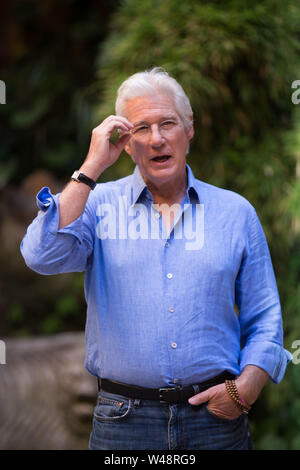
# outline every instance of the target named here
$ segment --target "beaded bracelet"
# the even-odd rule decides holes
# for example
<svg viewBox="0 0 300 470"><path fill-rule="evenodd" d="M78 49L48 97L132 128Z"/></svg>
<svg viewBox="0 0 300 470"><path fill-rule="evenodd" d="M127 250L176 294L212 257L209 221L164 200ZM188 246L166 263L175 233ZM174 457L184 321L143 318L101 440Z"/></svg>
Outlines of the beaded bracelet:
<svg viewBox="0 0 300 470"><path fill-rule="evenodd" d="M227 391L229 395L235 403L236 405L244 414L248 414L251 408L251 406L249 405L240 397L234 380L225 380L225 386Z"/></svg>

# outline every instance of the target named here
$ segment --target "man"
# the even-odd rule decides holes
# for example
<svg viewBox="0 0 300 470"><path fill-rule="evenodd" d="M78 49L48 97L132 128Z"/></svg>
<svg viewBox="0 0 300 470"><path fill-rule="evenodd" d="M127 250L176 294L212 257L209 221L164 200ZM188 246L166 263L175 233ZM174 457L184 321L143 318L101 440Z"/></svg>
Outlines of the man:
<svg viewBox="0 0 300 470"><path fill-rule="evenodd" d="M84 163L60 195L53 196L48 188L43 188L36 198L41 212L29 227L20 248L28 266L43 275L86 270L85 289L87 304L86 340L87 344L86 368L99 379L100 388L90 441L90 449L247 449L252 447L247 414L269 378L276 383L281 380L291 356L283 347L280 302L266 240L254 208L241 196L197 180L185 160L194 133L192 109L182 87L164 71L158 68L132 76L120 86L116 103L116 115L109 117L93 130L89 151ZM136 164L134 174L117 181L94 185L100 175L117 160L124 148ZM111 143L111 135L116 129L120 135L119 141Z"/></svg>

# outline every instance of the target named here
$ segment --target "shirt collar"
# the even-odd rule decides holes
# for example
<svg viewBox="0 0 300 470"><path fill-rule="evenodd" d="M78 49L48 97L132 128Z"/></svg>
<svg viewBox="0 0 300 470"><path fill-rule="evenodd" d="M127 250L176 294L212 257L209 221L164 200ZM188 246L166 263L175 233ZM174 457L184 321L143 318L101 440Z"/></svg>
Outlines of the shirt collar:
<svg viewBox="0 0 300 470"><path fill-rule="evenodd" d="M197 184L197 180L194 175L189 165L187 164L186 164L188 180L187 194L189 195L191 203L192 202L193 202L195 198L197 200L195 202L199 203L200 201L200 197L199 188Z"/></svg>
<svg viewBox="0 0 300 470"><path fill-rule="evenodd" d="M134 205L138 200L142 193L146 190L147 186L142 176L138 167L139 166L136 166L133 174L132 191L132 205Z"/></svg>
<svg viewBox="0 0 300 470"><path fill-rule="evenodd" d="M136 165L135 169L133 173L132 192L132 205L136 204L141 195L147 190L147 186L143 178L137 165ZM186 193L189 197L192 203L195 198L199 203L200 199L199 192L197 186L197 181L189 165L187 163L186 165L188 181L187 191Z"/></svg>

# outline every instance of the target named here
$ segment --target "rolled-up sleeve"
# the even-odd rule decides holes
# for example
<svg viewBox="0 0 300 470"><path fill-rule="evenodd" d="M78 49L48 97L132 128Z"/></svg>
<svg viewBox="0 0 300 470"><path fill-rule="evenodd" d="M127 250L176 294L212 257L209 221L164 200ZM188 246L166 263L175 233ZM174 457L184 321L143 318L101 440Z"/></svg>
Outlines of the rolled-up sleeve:
<svg viewBox="0 0 300 470"><path fill-rule="evenodd" d="M84 271L87 265L88 259L93 249L94 237L94 216L90 197L84 211L77 219L70 224L58 230L59 222L59 194L53 195L48 187L43 187L36 197L36 200L39 211L37 216L29 226L20 246L21 252L27 266L38 273L48 275L79 271Z"/></svg>
<svg viewBox="0 0 300 470"><path fill-rule="evenodd" d="M239 316L241 335L240 371L247 365L255 365L266 371L273 382L279 383L283 377L288 363L289 363L293 355L283 347L283 331L281 305L271 259L266 239L261 224L253 207L249 224L247 241L243 261L236 282L236 303L239 309Z"/></svg>

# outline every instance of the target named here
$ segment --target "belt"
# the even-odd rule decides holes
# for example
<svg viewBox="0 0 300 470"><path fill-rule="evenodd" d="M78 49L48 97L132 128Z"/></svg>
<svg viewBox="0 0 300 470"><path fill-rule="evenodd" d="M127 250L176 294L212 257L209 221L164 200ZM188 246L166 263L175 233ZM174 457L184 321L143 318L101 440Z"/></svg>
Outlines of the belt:
<svg viewBox="0 0 300 470"><path fill-rule="evenodd" d="M204 382L188 386L183 387L179 385L172 387L167 387L155 389L135 386L122 383L102 378L98 378L98 383L99 389L107 392L125 396L133 399L156 400L162 403L177 403L186 401L187 399L196 394L204 391L211 387L222 383L226 380L231 380L235 378L234 374L225 371L220 374Z"/></svg>

